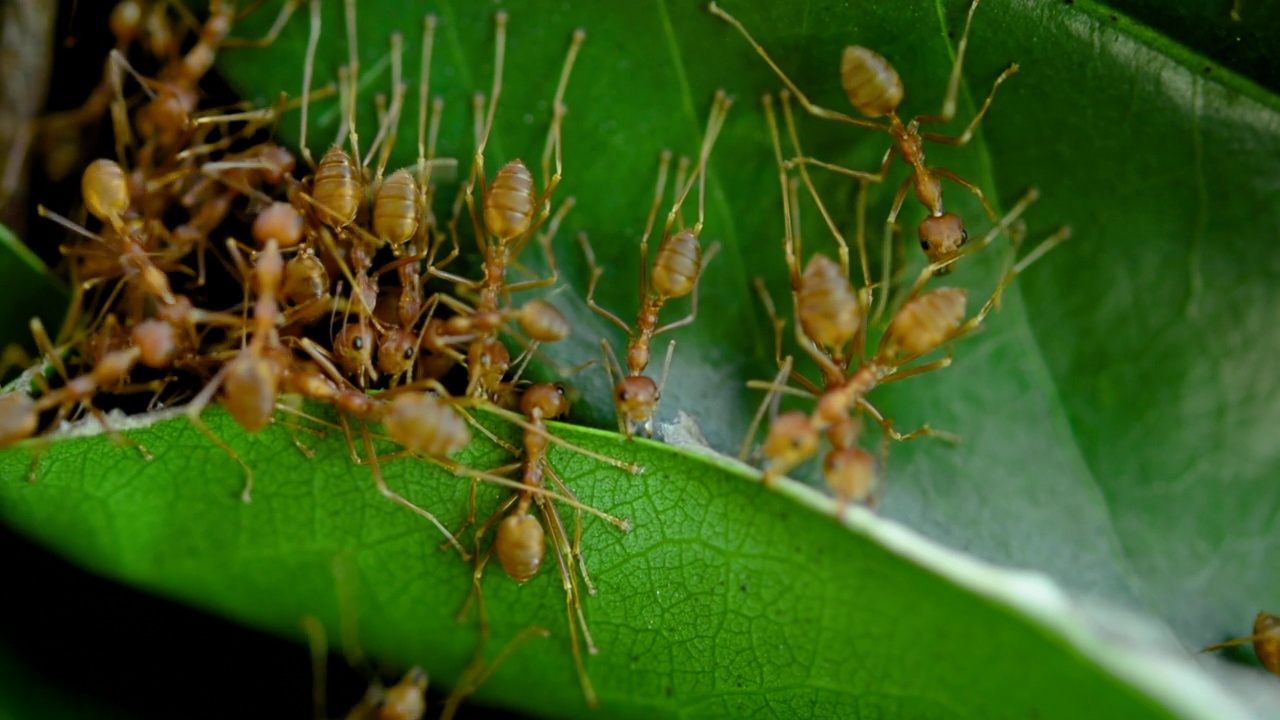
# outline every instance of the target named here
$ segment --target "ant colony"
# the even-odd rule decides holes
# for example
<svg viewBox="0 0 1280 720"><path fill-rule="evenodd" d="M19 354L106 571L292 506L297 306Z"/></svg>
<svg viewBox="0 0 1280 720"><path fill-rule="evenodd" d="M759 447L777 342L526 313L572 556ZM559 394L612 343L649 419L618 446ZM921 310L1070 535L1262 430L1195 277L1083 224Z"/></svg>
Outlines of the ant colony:
<svg viewBox="0 0 1280 720"><path fill-rule="evenodd" d="M344 0L345 57L329 79L316 80L322 48L343 47L343 35L324 26L321 0L286 0L261 38L233 37L234 25L259 5L213 0L202 23L170 1L122 0L110 15L114 41L99 83L79 108L35 120L27 138L53 174L80 175L82 208L37 209L66 239L60 248L72 291L71 310L58 333L30 321L39 361L0 402L0 448L24 443L36 453L28 480L39 482L40 454L69 422L93 423L125 451L150 461L153 452L126 434L120 413L171 408L235 468L236 498L250 506L271 482L243 435L283 431L305 462L331 437L390 512L402 513L470 568L460 623L476 608L481 648L491 635L484 577L508 590L547 575L563 589L563 638L586 704L598 704L586 661L601 652L591 634L586 598L598 594L586 561L598 533L628 534L633 525L565 470L566 462L627 479L644 471L632 458L676 403L664 397L679 332L697 322L701 282L721 249L707 211L709 175L732 160L715 155L734 99L721 89L697 110L700 127L680 152L654 147L656 179L631 205L639 234L634 266L613 269L598 261L590 233L572 213L586 182L565 158L570 93L591 44L581 28L561 38L557 71L519 74L520 87L538 91L538 107L508 107L507 12L492 17L492 77L463 104L432 95L433 54L443 22L427 14L411 40L392 32L376 71L361 67L356 0ZM1013 279L1071 234L1064 226L1018 258L1024 214L1039 196L1033 187L1001 214L975 182L925 161L925 143L968 144L1015 63L1000 73L968 127L954 137L921 129L953 121L975 0L968 13L939 114L900 119L903 83L887 59L865 46L845 48L840 81L860 118L815 105L738 20L713 2L708 9L760 55L784 87L756 111L776 172L782 240L780 257L790 286L793 341L821 375L812 380L785 347L788 321L760 278L754 287L771 322L758 336L773 341L777 375L747 383L764 394L739 456L758 460L767 489L817 455L839 514L850 504L878 505L892 441L956 437L928 425L903 433L870 397L878 387L948 367L952 344L980 327ZM626 335L624 348L591 337L585 366L607 374L619 436L593 449L563 439L551 421L565 419L576 392L564 382L548 382L544 344L565 342L593 314ZM203 83L219 54L275 44L295 15L307 25L302 84L265 106L216 104ZM816 118L883 135L889 140L878 169L858 170L807 155L802 147L796 107ZM377 679L350 717L423 718L427 674L416 666L389 688ZM1003 235L1013 239L1006 269L976 313L969 314L966 289L936 285L969 256L994 248ZM908 169L885 218L880 274L874 278L866 240L867 191L894 171L897 156ZM393 489L395 468L429 464L435 482L456 482L465 507L441 507ZM898 217L911 194L925 213L916 230L926 263L913 277L892 263ZM820 172L857 183L856 232L851 247L813 179ZM445 718L525 641L550 632L528 627L490 664L479 652L447 703ZM538 133L537 159L508 155L494 124L519 112ZM991 226L972 240L963 218L943 207L943 181L974 195ZM835 255L802 249L801 208L814 204L834 243ZM318 717L324 716L324 626L311 617ZM317 102L335 108L336 132L321 153L308 119L321 115ZM113 153L93 159L81 136L109 120ZM601 296L638 270L636 307ZM563 282L558 262L569 253L582 273L579 287ZM297 113L299 144L290 149L273 138ZM397 167L402 120L416 143ZM578 315L563 313L562 291L581 305ZM782 410L782 396L796 396L807 410ZM879 427L878 442L863 435L864 417ZM448 137L453 112L466 138ZM466 145L470 157L447 157L448 148ZM594 109L575 106L574 127Z"/></svg>

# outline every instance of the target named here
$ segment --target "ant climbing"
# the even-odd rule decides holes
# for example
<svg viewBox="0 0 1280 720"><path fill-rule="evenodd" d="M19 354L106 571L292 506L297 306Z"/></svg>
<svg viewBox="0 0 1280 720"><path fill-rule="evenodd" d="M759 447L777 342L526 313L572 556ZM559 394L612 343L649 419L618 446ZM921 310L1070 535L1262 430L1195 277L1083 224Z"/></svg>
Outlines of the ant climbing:
<svg viewBox="0 0 1280 720"><path fill-rule="evenodd" d="M502 504L477 531L475 539L478 558L473 576L473 595L477 600L483 637L488 631L481 582L484 569L491 555L496 554L501 567L516 583L523 584L538 574L544 560L548 533L556 557L564 590L573 655L586 701L592 707L598 703L586 671L579 646L578 631L580 627L589 655L598 653L586 622L578 579L579 572L589 594L595 594L581 551L581 512L587 509L625 531L631 527L629 523L581 504L547 460L548 443L553 439L544 422L567 414L569 404L563 386L541 383L528 387L520 398L521 409L528 419L525 425L522 488ZM576 510L575 529L572 541L550 495L533 492L544 487L547 477L561 494L571 500ZM496 521L497 527L494 540L488 552L480 556L480 543ZM613 463L617 462L575 446L564 445L576 452ZM535 504L542 517L541 521L529 511ZM470 606L469 598L458 618L464 617Z"/></svg>
<svg viewBox="0 0 1280 720"><path fill-rule="evenodd" d="M488 107L481 120L483 98L475 98L476 125L480 130L470 176L462 194L471 217L476 239L483 257L484 278L476 281L430 267L432 275L477 291L478 298L473 311L476 316L491 316L501 310L501 300L516 292L549 286L556 281L558 274L551 244L558 222L571 204L568 200L563 203L545 232L539 232L550 215L550 198L562 178L562 123L567 111L563 98L575 61L587 34L582 30L575 31L563 65L552 103L552 118L545 143L542 160L544 187L538 192L532 174L521 159L507 162L487 183L484 167L484 152L492 127L502 89L508 16L504 11L495 15L495 69ZM548 278L512 283L507 282L507 268L528 242L535 238L541 243L551 274ZM492 397L498 389L492 373L485 373L470 358L478 354L470 351L468 394L474 397ZM496 329L481 329L473 333L468 329L473 350L495 336ZM480 195L480 213L476 211L475 193ZM554 157L554 174L550 169ZM481 383L482 374L489 379Z"/></svg>
<svg viewBox="0 0 1280 720"><path fill-rule="evenodd" d="M669 344L660 382L656 383L643 374L650 361L652 337L691 324L696 319L698 298L697 287L703 271L720 247L717 243L703 256L699 239L705 216L705 185L707 161L733 100L720 90L715 95L696 166L682 187L679 177L676 183L677 197L668 214L651 272L647 273L648 245L665 187L671 153L665 150L661 157L654 199L640 243L640 306L634 329L616 315L597 304L593 297L604 271L596 262L594 252L585 233L578 236L592 273L586 297L587 305L602 317L620 327L629 337L626 353L627 372L623 372L607 340L601 340L606 370L613 386L614 365L619 375L614 394L619 430L630 438L638 429L653 437L653 424L669 370L675 342ZM685 318L658 326L659 313L666 301L692 294L690 312ZM675 227L684 201L696 181L698 185L698 219L692 228Z"/></svg>
<svg viewBox="0 0 1280 720"><path fill-rule="evenodd" d="M855 292L839 265L820 254L814 255L801 273L796 184L788 179L771 98L763 98L779 174L784 213L784 247L796 317L795 334L798 345L821 367L823 382L821 386L793 372L792 358L782 359L781 339L784 325L761 282L756 283L775 328L776 356L781 369L773 383L748 383L770 391L752 421L740 457L745 459L760 421L772 401L774 417L761 449L765 459L765 481L767 485L816 453L823 432L832 446L823 463L824 477L843 502L854 500L874 504L878 477L886 462L888 439L903 441L926 436L951 437L925 426L903 435L865 397L877 386L946 367L951 357L911 367L912 362L974 330L996 304L1010 281L1070 233L1069 227L1058 230L1008 271L989 300L972 319L964 320L967 293L954 287L923 291L926 283L948 265L989 245L1039 197L1032 189L977 242L943 260L926 266L898 305L873 355L867 358L866 347L869 304L862 293ZM880 460L856 445L861 432L859 417L849 415L852 410L867 414L883 429L884 437ZM796 411L778 414L776 404L782 391L817 399L817 407L811 415ZM865 182L860 188L857 207L860 224L865 213ZM797 381L804 390L792 390L783 384L789 379Z"/></svg>
<svg viewBox="0 0 1280 720"><path fill-rule="evenodd" d="M929 213L918 227L919 240L929 261L941 275L954 266L943 261L954 257L969 237L960 217L944 210L941 180L945 179L971 192L978 198L993 222L999 217L977 185L946 169L926 165L924 141L960 146L969 143L987 111L999 86L1019 69L1016 63L1010 65L997 78L979 111L960 135L950 136L920 131L920 125L949 123L955 117L960 80L972 20L980 0L974 0L969 10L939 115L918 115L905 124L896 113L904 93L901 78L887 59L870 49L859 46L846 46L841 59L841 83L852 105L867 118L887 117L887 123L857 118L814 104L781 69L738 20L711 1L709 11L733 26L755 49L790 91L782 94L784 109L789 112L789 97L792 92L803 108L813 116L888 134L892 141L877 172L857 171L801 155L789 161L799 167L801 177L817 202L822 205L804 167L814 165L868 182L883 182L897 154L910 168L911 174L898 188L885 228L893 227L908 191L913 189L917 198ZM842 268L847 276L849 267L848 247L843 237L837 232Z"/></svg>

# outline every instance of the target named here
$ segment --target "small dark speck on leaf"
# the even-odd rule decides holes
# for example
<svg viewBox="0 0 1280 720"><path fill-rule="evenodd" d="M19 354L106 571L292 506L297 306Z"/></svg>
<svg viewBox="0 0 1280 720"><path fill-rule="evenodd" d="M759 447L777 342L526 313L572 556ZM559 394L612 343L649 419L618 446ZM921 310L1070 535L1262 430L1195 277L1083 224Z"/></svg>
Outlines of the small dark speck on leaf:
<svg viewBox="0 0 1280 720"><path fill-rule="evenodd" d="M1110 19L1114 22L1118 22L1118 16L1116 15L1110 15Z"/></svg>
<svg viewBox="0 0 1280 720"><path fill-rule="evenodd" d="M749 589L748 585L744 583L740 587L740 588L743 593L748 593Z"/></svg>
<svg viewBox="0 0 1280 720"><path fill-rule="evenodd" d="M1204 73L1208 74L1212 72L1212 67L1207 65L1202 69Z"/></svg>
<svg viewBox="0 0 1280 720"><path fill-rule="evenodd" d="M673 697L674 695L674 691L672 687L668 686L665 689L665 693L667 697Z"/></svg>

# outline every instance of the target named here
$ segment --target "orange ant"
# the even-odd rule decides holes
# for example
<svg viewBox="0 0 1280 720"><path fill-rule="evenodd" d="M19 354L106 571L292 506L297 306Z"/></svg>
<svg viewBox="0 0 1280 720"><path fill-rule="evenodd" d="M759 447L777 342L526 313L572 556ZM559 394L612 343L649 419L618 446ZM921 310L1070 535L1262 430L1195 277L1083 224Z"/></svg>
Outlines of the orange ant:
<svg viewBox="0 0 1280 720"><path fill-rule="evenodd" d="M525 423L522 485L521 489L505 501L477 531L475 538L477 555L483 538L497 522L495 538L488 552L478 559L473 576L473 595L477 599L483 636L488 632L481 582L489 556L495 553L502 568L516 583L523 584L538 574L544 559L548 532L555 553L566 598L566 607L574 659L587 704L595 707L597 699L587 674L579 646L578 631L580 626L589 654L599 654L586 623L578 580L578 572L591 595L595 593L581 553L581 512L585 509L610 522L625 532L630 529L630 523L581 504L547 460L548 443L557 440L548 432L545 422L566 414L570 406L563 386L540 382L527 388L520 399L521 409L529 421ZM559 493L570 500L576 511L575 530L572 541L549 494L538 493L548 477ZM618 465L616 461L578 447L558 442L575 452ZM547 526L529 511L535 504ZM459 621L465 616L470 606L470 597L459 615Z"/></svg>
<svg viewBox="0 0 1280 720"><path fill-rule="evenodd" d="M551 244L558 220L569 208L571 201L563 203L545 233L538 234L550 214L550 198L562 177L561 128L566 111L564 96L572 69L586 33L580 29L574 32L552 103L553 114L542 157L545 187L537 193L532 173L520 159L513 160L502 167L487 184L484 167L484 150L491 131L502 87L508 14L500 12L495 15L495 69L488 110L480 123L482 97L475 98L476 125L481 128L469 178L463 194L484 260L484 278L479 282L430 267L433 275L478 291L479 297L474 310L475 316L492 317L500 311L500 299L515 292L545 287L554 283L558 275ZM539 239L551 272L549 278L513 283L507 283L507 266L535 236ZM497 389L492 382L479 383L480 368L469 362L469 395L478 397L492 394ZM497 331L478 330L472 346L480 346ZM476 213L474 197L477 185L483 212ZM550 173L553 154L555 171Z"/></svg>
<svg viewBox="0 0 1280 720"><path fill-rule="evenodd" d="M924 426L904 436L865 397L877 386L947 367L951 357L907 368L913 361L975 330L998 301L1010 281L1054 246L1069 237L1070 229L1064 226L1009 270L990 299L973 318L965 321L966 292L952 287L922 292L925 284L946 266L989 245L1038 198L1038 191L1029 191L984 237L960 252L925 267L894 313L873 357L865 358L868 305L863 296L854 291L835 263L818 254L812 258L802 274L799 268L794 185L788 183L770 99L764 100L779 171L783 194L786 255L796 315L796 339L800 346L822 368L823 388L792 372L792 359L781 360L782 322L762 286L758 285L774 325L781 371L771 384L748 383L770 391L752 422L740 456L745 459L757 427L771 398L775 400L773 420L761 450L765 458L765 484L769 484L816 453L822 432L827 434L832 446L823 464L825 478L843 502L855 500L873 504L879 470L874 456L856 447L860 430L858 421L849 414L851 410L865 411L882 427L886 439L903 441L925 436L950 437ZM817 406L811 416L799 411L776 415L777 393L785 392L816 398ZM850 355L860 363L850 373L844 347L854 341L859 347ZM796 392L783 385L790 376L805 388ZM860 223L865 200L861 191L858 204ZM885 444L880 465L888 453Z"/></svg>
<svg viewBox="0 0 1280 720"><path fill-rule="evenodd" d="M879 170L875 173L853 170L804 156L796 157L790 162L799 166L802 178L817 202L821 204L805 169L805 165L815 165L868 182L881 182L887 175L896 153L910 166L911 176L900 185L886 223L887 228L893 226L909 189L913 188L917 198L929 213L918 228L920 242L930 263L943 275L954 265L941 262L956 255L969 237L959 216L944 210L941 179L945 179L971 191L979 200L993 222L999 217L979 187L951 171L926 165L924 141L963 146L970 141L991 103L998 87L1019 69L1016 63L1010 65L996 79L983 105L963 132L955 137L919 131L920 124L946 124L955 117L960 78L972 19L980 0L974 0L969 10L939 115L916 116L904 124L896 113L903 96L903 85L898 73L884 57L864 46L845 47L841 63L841 81L849 100L858 111L870 118L888 117L887 124L852 117L814 104L778 66L739 21L711 1L709 11L729 23L751 44L790 91L782 94L784 109L789 112L789 94L794 93L801 106L812 116L887 133L893 143L884 156ZM848 275L849 261L847 244L837 232L842 268Z"/></svg>
<svg viewBox="0 0 1280 720"><path fill-rule="evenodd" d="M791 361L785 362L778 376L771 383L748 382L749 386L815 398L818 403L812 415L794 411L775 416L761 450L765 456L764 479L767 486L810 457L817 449L821 432L827 432L837 449L848 449L856 439L857 427L848 414L855 408L867 412L893 441L907 441L921 436L947 436L930 429L927 425L905 435L894 430L891 423L865 397L876 387L949 366L951 357L907 368L915 360L974 331L997 304L1008 284L1045 253L1070 236L1070 227L1062 227L1019 261L1005 275L993 294L974 317L964 320L967 292L957 288L941 288L922 293L923 286L936 270L988 245L1037 195L1029 192L1002 221L978 242L949 259L927 265L894 314L874 354L841 380L823 391L807 383L808 391L793 390L782 385L791 373ZM804 337L800 345L821 367L828 378L842 372L832 360ZM825 468L839 467L862 474L866 468L865 459L849 465L850 458L828 459ZM748 445L763 414L763 404L748 432ZM837 481L833 485L867 487L863 482ZM744 444L743 457L749 447Z"/></svg>
<svg viewBox="0 0 1280 720"><path fill-rule="evenodd" d="M1258 612L1253 628L1253 634L1247 637L1239 638L1206 647L1202 652L1212 652L1251 642L1258 658L1265 669L1274 674L1280 675L1280 616L1264 612Z"/></svg>
<svg viewBox="0 0 1280 720"><path fill-rule="evenodd" d="M626 355L628 373L624 373L606 338L601 341L606 371L613 386L613 371L616 364L618 379L614 392L619 431L630 437L640 428L652 438L654 421L669 369L675 342L670 343L659 384L643 374L649 363L652 337L691 324L696 318L698 297L697 286L703 271L720 247L717 243L703 256L699 240L704 221L706 164L733 100L721 90L715 94L697 165L681 190L677 179L677 198L668 214L650 277L646 272L648 243L664 191L671 153L665 150L661 157L655 195L641 240L640 306L634 330L616 315L594 302L594 293L604 271L596 262L593 250L585 233L578 236L588 263L592 270L586 301L590 308L622 329L629 337ZM659 311L668 300L692 294L690 313L685 318L658 326ZM698 220L692 228L673 229L683 203L696 181L699 189Z"/></svg>

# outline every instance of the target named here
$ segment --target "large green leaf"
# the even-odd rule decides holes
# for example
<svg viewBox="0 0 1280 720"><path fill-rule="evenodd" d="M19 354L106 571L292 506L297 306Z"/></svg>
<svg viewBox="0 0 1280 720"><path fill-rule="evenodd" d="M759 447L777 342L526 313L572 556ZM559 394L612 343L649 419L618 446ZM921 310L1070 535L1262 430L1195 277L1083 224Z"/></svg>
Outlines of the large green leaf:
<svg viewBox="0 0 1280 720"><path fill-rule="evenodd" d="M1267 360L1278 348L1267 297L1280 269L1264 251L1280 224L1268 163L1276 157L1280 125L1274 96L1125 19L1113 20L1095 5L986 0L976 16L959 117L967 118L995 75L1012 60L1023 67L1002 89L977 140L967 148L931 150L931 160L966 175L1006 203L1034 184L1044 196L1028 215L1033 237L1068 221L1077 236L1033 269L1022 284L1032 302L1012 291L984 334L959 345L957 363L947 372L884 389L877 401L906 428L927 421L965 437L957 449L926 442L895 447L882 512L938 540L988 560L1043 570L1070 588L1151 611L1172 625L1189 650L1243 631L1253 613L1280 600L1266 557L1274 555L1278 524L1274 431L1280 406ZM587 229L610 276L598 299L623 315L634 312L636 248L660 148L693 153L713 89L723 86L739 98L712 160L706 237L727 246L705 276L702 315L680 338L665 414L692 412L715 447L733 449L757 399L743 390L745 380L773 375L771 338L748 281L759 274L782 299L780 204L758 96L779 84L741 39L696 3L546 8L513 2L507 79L488 164L539 154L555 73L574 26L591 33L567 96L564 194L579 199L556 248L569 290L555 297L581 332L555 356L566 366L596 356L595 341L605 329L580 302L587 274L571 235ZM957 695L1009 672L999 660L1036 648L997 634L938 642L918 617L964 605L963 628L980 627L983 603L944 585L891 585L878 610L861 584L856 595L833 595L803 561L772 553L746 564L787 589L803 586L824 616L762 627L724 593L701 584L733 564L699 559L786 536L804 558L839 546L839 582L865 582L858 564L872 557L876 575L928 578L871 546L775 498L688 462L657 487L652 469L628 499L595 494L607 475L574 486L589 499L638 522L633 534L611 546L606 528L589 532L587 553L602 593L588 603L603 654L589 663L609 708L634 711L657 694L664 708L742 710L728 705L684 706L688 698L778 703L772 693L731 692L737 679L705 671L722 659L721 636L741 637L768 651L772 632L800 632L838 659L820 661L789 640L776 654L760 650L743 689L798 687L797 668L864 703L909 702L907 715L1003 714ZM905 112L936 111L965 8L965 2L756 7L744 2L729 5L817 102L845 108L836 70L837 51L850 41L870 45L895 62L908 88ZM228 562L201 560L204 534L179 544L138 520L149 541L110 552L60 545L93 567L205 603L275 631L293 626L310 590L331 584L318 558L297 592L266 605L258 578L295 573L287 520L243 527L281 541L243 562L247 579L215 589ZM492 33L488 8L443 4L433 87L448 103L442 143L445 154L467 157L469 93L488 87ZM513 699L532 677L548 696L577 701L554 581L543 577L544 597L531 605L507 583L491 582L492 605L508 636L525 621L560 629L550 648L523 649L489 687L493 697ZM287 491L275 516L315 517L300 506L383 507L389 518L406 514L373 497L362 471L334 471L327 482L352 494L325 499L287 473L262 475L260 497L250 509L227 505L235 480L218 489L187 482L194 493L216 493L227 513L261 513L277 488ZM305 23L296 18L272 49L225 53L225 69L247 94L266 99L299 88ZM361 6L361 46L368 88L386 87L385 47L390 27L404 30L414 59L419 7L381 2ZM885 138L803 118L801 130L810 155L871 168ZM439 636L428 650L396 645L391 635L406 625L365 619L366 643L392 658L436 662L445 676L456 675L473 635ZM393 572L392 549L361 569L381 605L404 608L422 569ZM4 503L12 522L61 537L73 531L52 524L64 502ZM338 7L327 6L318 79L327 81L346 56ZM585 389L582 418L607 427L612 418L602 373L574 378ZM1001 258L993 252L957 271L955 281L980 293L993 285ZM34 498L64 482L90 493L76 463L50 468L38 488L5 486ZM641 645L634 622L681 599L659 643ZM844 228L852 229L850 184L818 177ZM941 696L878 679L903 669L949 691ZM949 188L948 203L983 230L978 203ZM890 638L910 638L892 650L858 635L868 616ZM629 541L648 548L654 533L687 540L661 552L625 553ZM901 170L873 197L872 218L883 217ZM833 250L807 209L807 247ZM346 547L320 546L320 556L363 551L371 527ZM874 667L872 684L840 679L849 667ZM668 498L660 524L636 498ZM194 512L218 525L211 498L192 498ZM911 665L899 652L926 642L932 655ZM330 137L337 114L318 105L323 137ZM177 561L157 562L156 548L190 548ZM933 661L940 644L965 650L949 663ZM427 530L399 539L421 557ZM112 477L125 497L151 485ZM836 632L852 632L861 642L829 649ZM641 576L648 595L626 596L626 581ZM268 10L243 25L245 35L265 28ZM454 597L465 593L465 570L452 572ZM637 668L611 666L628 651L640 657ZM115 464L126 451L92 444ZM412 142L403 142L395 163L412 161ZM536 703L542 713L572 712L573 707ZM170 473L159 460L139 477ZM920 215L910 204L902 220L909 229ZM644 665L664 654L664 672ZM993 627L1022 628L1007 616ZM721 632L689 635L705 624ZM976 674L956 681L957 667Z"/></svg>
<svg viewBox="0 0 1280 720"><path fill-rule="evenodd" d="M1076 717L1084 707L1124 717L1172 717L1171 712L1127 686L1120 678L1158 689L1172 673L1189 684L1165 699L1188 716L1202 716L1214 695L1186 666L1133 668L1132 650L1103 644L1087 627L1087 617L1040 577L998 571L932 545L859 509L837 524L832 501L793 483L771 493L733 464L593 431L560 427L557 431L588 448L644 464L638 477L556 449L550 460L583 501L627 517L636 527L626 534L592 517L584 521L584 553L599 593L587 600L587 615L601 654L586 661L603 709L610 717L711 716L814 711L827 717L863 713L925 717ZM477 641L474 620L462 626L453 619L468 597L471 572L425 521L373 493L367 471L353 472L343 442L314 443L314 459L292 449L284 428L273 428L251 442L220 412L210 413L211 426L239 450L258 475L253 503L237 501L242 479L238 466L180 417L131 434L156 456L150 463L99 438L64 439L42 456L39 482L0 486L0 509L23 531L102 572L275 632L293 631L302 615L318 615L336 634L342 603L357 622L362 646L382 659L421 663L432 675L450 683L471 656ZM521 587L493 568L483 584L494 639L504 642L531 624L553 628L553 640L533 640L512 655L481 693L489 700L548 715L589 717L571 662L563 588L552 566ZM464 516L469 482L416 460L383 464L390 486L453 526ZM496 448L478 440L459 458L480 468L494 462ZM0 455L0 473L9 478L27 472L28 452ZM482 487L480 507L494 507L498 494Z"/></svg>

